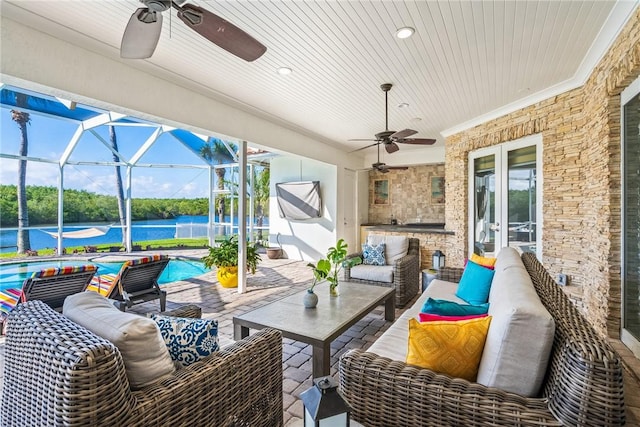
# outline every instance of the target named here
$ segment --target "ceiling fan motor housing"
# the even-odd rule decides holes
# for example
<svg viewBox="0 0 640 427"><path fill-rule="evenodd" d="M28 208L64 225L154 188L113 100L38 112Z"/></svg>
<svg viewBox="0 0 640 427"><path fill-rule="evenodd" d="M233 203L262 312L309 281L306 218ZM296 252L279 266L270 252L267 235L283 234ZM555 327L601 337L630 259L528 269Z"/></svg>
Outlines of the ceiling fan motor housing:
<svg viewBox="0 0 640 427"><path fill-rule="evenodd" d="M149 10L157 12L163 12L167 10L171 7L171 0L140 0Z"/></svg>

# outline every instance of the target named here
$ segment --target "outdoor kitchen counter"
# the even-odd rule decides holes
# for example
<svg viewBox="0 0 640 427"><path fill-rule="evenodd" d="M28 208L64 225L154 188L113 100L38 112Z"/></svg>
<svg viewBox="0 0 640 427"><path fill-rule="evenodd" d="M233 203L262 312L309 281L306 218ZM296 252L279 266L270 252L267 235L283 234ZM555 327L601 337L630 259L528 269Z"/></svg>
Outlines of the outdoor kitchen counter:
<svg viewBox="0 0 640 427"><path fill-rule="evenodd" d="M455 231L446 230L443 224L405 224L397 225L368 223L370 224L362 224L360 228L360 244L364 244L369 233L396 235L402 235L419 239L420 243L420 269L431 268L431 261L434 250L442 250L448 256L452 256L447 261L451 260L453 266L457 260L461 266L462 258L458 261L450 249L452 236L455 235Z"/></svg>
<svg viewBox="0 0 640 427"><path fill-rule="evenodd" d="M456 233L452 231L444 229L444 224L436 224L425 223L421 224L401 224L397 225L385 224L362 224L361 226L366 228L367 232L378 231L402 233L421 233L444 234L452 235Z"/></svg>

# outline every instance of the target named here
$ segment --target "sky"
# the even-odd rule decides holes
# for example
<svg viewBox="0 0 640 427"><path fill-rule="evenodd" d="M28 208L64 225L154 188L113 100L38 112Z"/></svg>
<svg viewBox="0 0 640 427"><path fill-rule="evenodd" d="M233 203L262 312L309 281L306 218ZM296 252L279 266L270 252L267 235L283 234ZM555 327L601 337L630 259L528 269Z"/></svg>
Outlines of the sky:
<svg viewBox="0 0 640 427"><path fill-rule="evenodd" d="M132 173L132 198L184 198L207 197L209 175L207 169L163 168L149 168L135 167ZM29 148L28 156L56 160L60 158L78 126L76 122L31 113L31 121L28 127ZM109 166L67 165L64 170L64 188L80 189L102 194L115 194L115 167ZM166 133L161 135L139 162L148 164L205 165L203 161L170 134ZM113 161L112 154L96 136L89 132L85 131L70 158L71 161ZM10 109L3 106L0 110L0 153L18 155L20 139L19 127L11 118ZM119 150L128 159L139 149L153 132L154 128L126 127L116 127ZM58 164L29 162L27 168L27 185L57 186L59 173ZM17 184L17 171L18 161L0 157L0 184ZM109 141L108 127L102 126L95 130L104 140ZM125 179L125 168L121 168L123 179Z"/></svg>

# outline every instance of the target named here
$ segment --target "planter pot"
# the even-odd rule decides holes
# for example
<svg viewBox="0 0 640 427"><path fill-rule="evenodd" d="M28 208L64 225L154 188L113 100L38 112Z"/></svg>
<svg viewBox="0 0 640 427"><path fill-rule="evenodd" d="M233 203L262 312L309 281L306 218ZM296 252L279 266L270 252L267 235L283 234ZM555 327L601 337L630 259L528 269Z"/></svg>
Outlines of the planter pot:
<svg viewBox="0 0 640 427"><path fill-rule="evenodd" d="M226 288L233 288L238 286L238 266L232 267L217 267L217 278L221 285Z"/></svg>
<svg viewBox="0 0 640 427"><path fill-rule="evenodd" d="M282 251L282 249L273 247L274 248L268 248L266 249L267 257L270 259L279 259L281 255Z"/></svg>
<svg viewBox="0 0 640 427"><path fill-rule="evenodd" d="M307 308L315 308L317 305L318 301L318 297L313 291L309 290L304 294L303 299L303 303L306 309Z"/></svg>
<svg viewBox="0 0 640 427"><path fill-rule="evenodd" d="M339 296L338 287L339 286L333 286L335 287L330 287L330 295L331 297L335 297Z"/></svg>

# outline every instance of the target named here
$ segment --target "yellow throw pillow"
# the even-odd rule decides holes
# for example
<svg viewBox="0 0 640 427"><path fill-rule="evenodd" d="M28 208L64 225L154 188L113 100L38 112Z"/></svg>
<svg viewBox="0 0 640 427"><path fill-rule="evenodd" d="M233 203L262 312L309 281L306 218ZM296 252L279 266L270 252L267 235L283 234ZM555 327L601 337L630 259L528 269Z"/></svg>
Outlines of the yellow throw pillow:
<svg viewBox="0 0 640 427"><path fill-rule="evenodd" d="M406 363L425 368L454 377L475 381L485 342L492 316L460 321L437 321L421 323L414 318L409 320L409 342Z"/></svg>
<svg viewBox="0 0 640 427"><path fill-rule="evenodd" d="M489 257L485 257L478 255L474 253L474 254L471 255L470 261L483 266L486 267L493 269L495 265L497 258Z"/></svg>

